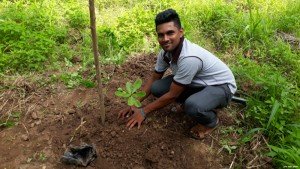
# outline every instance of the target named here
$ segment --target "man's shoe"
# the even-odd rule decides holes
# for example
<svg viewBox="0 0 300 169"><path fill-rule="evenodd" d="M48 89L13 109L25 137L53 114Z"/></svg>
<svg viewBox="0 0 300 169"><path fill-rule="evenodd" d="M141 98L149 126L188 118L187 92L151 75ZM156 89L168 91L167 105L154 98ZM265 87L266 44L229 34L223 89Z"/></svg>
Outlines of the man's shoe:
<svg viewBox="0 0 300 169"><path fill-rule="evenodd" d="M212 128L205 126L201 124L197 124L196 126L192 127L191 131L190 129L190 134L192 138L199 140L204 139L206 135L210 134L212 132L217 128L219 123L219 119L217 119L216 126Z"/></svg>

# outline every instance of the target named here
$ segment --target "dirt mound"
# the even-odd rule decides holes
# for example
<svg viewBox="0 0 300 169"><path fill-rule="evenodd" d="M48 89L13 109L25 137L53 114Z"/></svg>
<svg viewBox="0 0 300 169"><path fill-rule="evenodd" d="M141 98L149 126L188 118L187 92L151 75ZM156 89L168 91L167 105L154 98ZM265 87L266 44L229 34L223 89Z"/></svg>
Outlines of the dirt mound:
<svg viewBox="0 0 300 169"><path fill-rule="evenodd" d="M216 129L212 135L201 141L190 138L187 134L194 122L183 113L171 111L174 105L170 105L156 112L150 114L140 129L135 128L129 131L125 126L125 122L117 119L117 112L123 108L125 104L114 96L114 91L120 86L124 86L127 81L133 81L138 77L144 79L152 73L155 61L155 56L152 55L148 56L138 56L133 58L120 67L114 67L108 66L104 67L105 71L105 75L109 75L110 81L104 84L105 89L106 121L104 125L100 124L100 117L98 105L98 97L96 89L89 89L80 87L71 91L61 86L57 86L50 88L46 88L32 89L27 87L26 94L27 101L22 110L21 119L16 127L0 129L0 150L1 154L0 159L0 168L75 168L62 164L59 160L66 149L69 145L78 145L82 143L95 144L99 157L86 168L133 168L137 169L158 168L166 169L169 168L195 169L204 168L224 168L229 166L233 157L224 151L220 151L221 147L219 143L220 128ZM235 121L224 111L220 112L221 120L221 125L232 125ZM155 98L149 98L145 102L150 102Z"/></svg>

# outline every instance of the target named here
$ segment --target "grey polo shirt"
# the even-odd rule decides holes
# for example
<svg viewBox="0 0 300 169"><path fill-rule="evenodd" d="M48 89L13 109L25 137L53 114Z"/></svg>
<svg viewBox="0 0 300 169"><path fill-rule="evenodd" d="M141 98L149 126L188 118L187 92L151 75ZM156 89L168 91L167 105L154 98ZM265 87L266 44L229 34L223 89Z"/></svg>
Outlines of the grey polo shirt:
<svg viewBox="0 0 300 169"><path fill-rule="evenodd" d="M237 89L235 79L232 72L227 65L214 55L208 51L198 45L191 42L185 38L183 42L183 46L181 52L177 61L177 63L172 63L172 58L170 53L166 53L166 57L168 57L170 61L169 63L166 63L163 56L165 52L163 49L159 52L155 68L156 72L164 72L170 67L174 76L173 80L178 83L192 87L196 87L214 85L219 85L227 83L233 95Z"/></svg>

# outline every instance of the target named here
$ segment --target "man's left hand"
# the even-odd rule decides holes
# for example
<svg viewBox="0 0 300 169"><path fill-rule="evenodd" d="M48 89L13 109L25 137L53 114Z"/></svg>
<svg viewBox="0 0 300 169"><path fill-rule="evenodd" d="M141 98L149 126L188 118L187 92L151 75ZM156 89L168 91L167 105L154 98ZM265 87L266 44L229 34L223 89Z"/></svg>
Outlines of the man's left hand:
<svg viewBox="0 0 300 169"><path fill-rule="evenodd" d="M142 123L145 119L145 117L143 117L143 116L140 109L136 108L133 108L132 111L134 112L133 115L130 116L126 126L127 128L128 126L129 130L137 124L138 124L138 129L139 129Z"/></svg>

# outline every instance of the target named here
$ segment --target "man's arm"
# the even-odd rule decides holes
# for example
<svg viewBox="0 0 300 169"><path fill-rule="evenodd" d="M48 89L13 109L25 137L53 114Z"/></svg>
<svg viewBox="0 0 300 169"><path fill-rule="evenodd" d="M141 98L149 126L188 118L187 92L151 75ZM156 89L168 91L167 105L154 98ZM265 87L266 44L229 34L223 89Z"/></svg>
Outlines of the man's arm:
<svg viewBox="0 0 300 169"><path fill-rule="evenodd" d="M143 108L145 113L147 114L148 113L161 108L171 103L185 90L185 86L172 82L169 92L168 92L153 102L149 104Z"/></svg>
<svg viewBox="0 0 300 169"><path fill-rule="evenodd" d="M130 129L136 125L137 123L139 129L141 125L141 124L145 118L146 117L141 114L144 114L140 111L144 110L145 115L146 114L152 111L156 110L165 106L166 105L171 103L172 102L184 91L185 87L185 86L177 84L173 82L172 83L170 89L170 91L165 94L161 97L155 101L149 104L142 109L133 108L134 113L129 119L126 125L129 129Z"/></svg>
<svg viewBox="0 0 300 169"><path fill-rule="evenodd" d="M164 73L165 72L159 73L158 73L155 71L152 75L147 81L142 88L142 92L143 90L146 94L146 95L138 100L141 102L149 96L151 92L151 87L154 81L157 80L161 79L163 77ZM121 110L118 114L118 118L122 118L122 119L126 116L131 114L132 112L133 107L131 106L127 107L126 108Z"/></svg>

